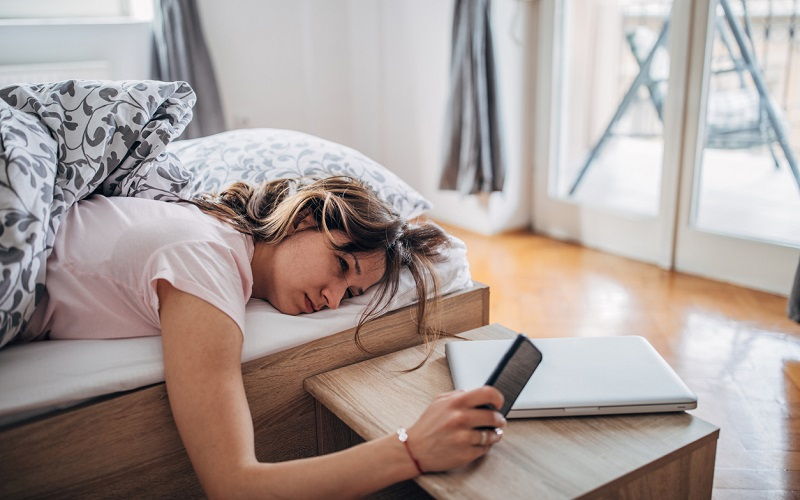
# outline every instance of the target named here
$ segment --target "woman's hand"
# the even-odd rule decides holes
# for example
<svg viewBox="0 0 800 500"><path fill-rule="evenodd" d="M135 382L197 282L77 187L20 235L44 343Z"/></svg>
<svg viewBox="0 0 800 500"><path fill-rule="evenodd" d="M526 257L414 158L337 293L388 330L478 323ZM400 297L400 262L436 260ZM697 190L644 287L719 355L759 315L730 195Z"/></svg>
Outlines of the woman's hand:
<svg viewBox="0 0 800 500"><path fill-rule="evenodd" d="M455 391L439 395L423 413L417 421L408 431L408 446L413 456L419 463L422 470L426 472L443 471L465 465L488 452L492 445L501 439L503 433L490 430L480 430L475 427L493 427L499 429L505 428L506 420L498 411L476 407L484 405L492 405L495 409L503 406L503 396L495 387L484 386L470 391Z"/></svg>

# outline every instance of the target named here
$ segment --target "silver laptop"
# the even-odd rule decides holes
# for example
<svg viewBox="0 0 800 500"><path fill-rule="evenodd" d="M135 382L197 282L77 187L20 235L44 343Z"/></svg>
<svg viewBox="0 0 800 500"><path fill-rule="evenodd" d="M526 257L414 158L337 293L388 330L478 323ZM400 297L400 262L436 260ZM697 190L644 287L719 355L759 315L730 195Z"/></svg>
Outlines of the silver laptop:
<svg viewBox="0 0 800 500"><path fill-rule="evenodd" d="M697 398L645 338L638 336L619 336L615 337L596 337L531 339L542 354L542 361L510 411L507 418L518 418L636 413L671 412L697 408ZM468 390L482 386L513 340L455 341L446 344L446 354L455 388Z"/></svg>

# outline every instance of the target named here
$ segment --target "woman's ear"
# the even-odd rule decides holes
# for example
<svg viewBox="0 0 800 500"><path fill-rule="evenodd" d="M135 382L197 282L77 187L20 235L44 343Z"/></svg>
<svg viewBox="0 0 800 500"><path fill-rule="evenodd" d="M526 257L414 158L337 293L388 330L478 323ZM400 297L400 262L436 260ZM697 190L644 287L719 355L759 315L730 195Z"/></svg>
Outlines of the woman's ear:
<svg viewBox="0 0 800 500"><path fill-rule="evenodd" d="M299 219L295 223L293 228L293 232L298 232L303 231L310 228L317 228L317 223L311 214Z"/></svg>

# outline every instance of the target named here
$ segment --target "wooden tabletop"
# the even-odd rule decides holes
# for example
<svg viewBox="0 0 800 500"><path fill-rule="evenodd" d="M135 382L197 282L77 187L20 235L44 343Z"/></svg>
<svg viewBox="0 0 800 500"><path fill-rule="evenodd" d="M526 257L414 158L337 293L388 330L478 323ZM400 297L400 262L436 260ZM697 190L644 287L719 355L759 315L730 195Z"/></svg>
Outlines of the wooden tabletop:
<svg viewBox="0 0 800 500"><path fill-rule="evenodd" d="M627 481L677 457L703 447L710 448L713 471L713 448L719 433L718 428L687 413L526 419L510 419L503 438L486 456L466 467L441 474L423 475L415 481L435 497L487 497L520 496L541 498L558 497L575 497L612 490L616 483ZM305 381L305 389L363 438L369 440L392 433L399 427L410 427L438 393L454 390L444 353L444 341L439 341L434 354L424 367L408 374L400 371L416 366L423 356L423 347L408 349L312 377ZM495 323L460 335L474 340L512 338L517 333Z"/></svg>

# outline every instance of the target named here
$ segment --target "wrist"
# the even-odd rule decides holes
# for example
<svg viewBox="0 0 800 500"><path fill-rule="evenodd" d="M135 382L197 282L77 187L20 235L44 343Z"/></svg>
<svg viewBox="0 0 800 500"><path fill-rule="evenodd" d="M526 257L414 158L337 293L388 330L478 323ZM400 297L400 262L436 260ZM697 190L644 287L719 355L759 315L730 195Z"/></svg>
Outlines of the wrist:
<svg viewBox="0 0 800 500"><path fill-rule="evenodd" d="M414 467L419 476L425 473L422 468L418 460L414 454L411 449L408 441L409 437L405 428L397 428L396 435L398 439L403 445L406 452L409 458L414 465Z"/></svg>
<svg viewBox="0 0 800 500"><path fill-rule="evenodd" d="M395 432L390 435L387 435L375 441L384 451L384 455L386 459L387 472L391 470L390 475L394 478L393 483L415 478L419 476L419 472L408 454L403 443L399 441Z"/></svg>

